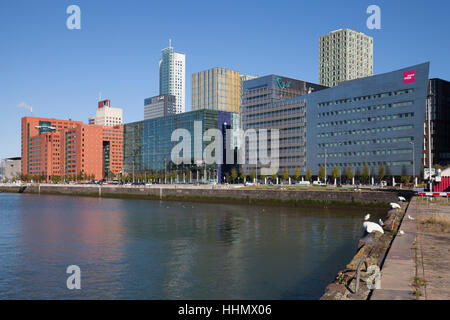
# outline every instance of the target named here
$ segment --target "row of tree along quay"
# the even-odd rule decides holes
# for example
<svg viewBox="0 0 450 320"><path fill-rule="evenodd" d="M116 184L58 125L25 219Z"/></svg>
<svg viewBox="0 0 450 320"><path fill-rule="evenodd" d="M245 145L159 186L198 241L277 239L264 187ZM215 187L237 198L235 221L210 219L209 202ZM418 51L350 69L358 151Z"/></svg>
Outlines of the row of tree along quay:
<svg viewBox="0 0 450 320"><path fill-rule="evenodd" d="M362 170L359 168L355 171L351 164L342 170L336 166L328 173L323 165L319 169L318 175L313 175L309 167L303 174L297 166L292 176L286 169L281 172L274 172L270 175L258 174L254 167L248 175L238 168L234 167L228 172L225 173L223 182L230 183L237 183L252 182L256 180L266 183L277 184L280 182L294 181L293 182L318 180L323 181L329 181L335 184L350 183L354 184L356 182L363 184L369 183L373 179L379 182L392 177L389 168L385 168L382 162L377 169L369 167L365 162ZM119 181L125 183L134 182L175 183L186 183L198 180L195 170L181 169L136 172L131 174L126 172L116 175L110 174L102 181ZM96 181L95 176L81 172L77 174L59 176L53 174L49 179L44 172L38 175L33 175L25 174L13 179L12 182L18 181L27 182L36 182L40 183L44 182L59 183L90 181ZM404 173L400 176L395 176L395 181L399 181L403 184L407 184L411 183L414 177L408 176L404 167ZM423 167L420 173L421 178L423 175ZM436 165L436 169L440 168ZM4 183L9 182L5 180Z"/></svg>

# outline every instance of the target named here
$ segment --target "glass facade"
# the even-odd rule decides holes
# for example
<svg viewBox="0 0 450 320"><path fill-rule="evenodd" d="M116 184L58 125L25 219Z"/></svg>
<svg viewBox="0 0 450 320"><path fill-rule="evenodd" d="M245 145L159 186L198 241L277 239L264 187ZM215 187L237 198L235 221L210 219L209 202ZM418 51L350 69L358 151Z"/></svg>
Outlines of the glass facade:
<svg viewBox="0 0 450 320"><path fill-rule="evenodd" d="M125 125L124 136L124 170L129 173L133 171L133 162L134 164L134 172L174 170L178 171L183 170L201 170L201 174L204 175L204 167L198 167L194 159L202 159L202 155L205 147L212 142L203 142L203 136L196 137L194 131L195 120L200 122L202 135L207 129L218 129L222 131L224 126L231 126L237 124L236 129L240 126L238 124L239 115L226 112L213 111L209 110L199 110L180 114L173 115L127 124ZM191 163L177 165L171 161L171 154L173 147L179 143L179 141L171 141L172 133L177 129L185 129L191 134ZM206 167L208 179L221 179L222 171L222 165L213 164ZM194 143L200 139L201 141L201 148L196 151L200 154L195 155Z"/></svg>

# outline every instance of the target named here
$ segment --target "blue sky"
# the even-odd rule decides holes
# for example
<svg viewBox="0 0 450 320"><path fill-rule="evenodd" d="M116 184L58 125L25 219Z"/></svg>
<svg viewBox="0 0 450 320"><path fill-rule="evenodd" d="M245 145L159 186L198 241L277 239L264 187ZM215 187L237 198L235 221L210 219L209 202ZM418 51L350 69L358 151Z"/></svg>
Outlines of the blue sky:
<svg viewBox="0 0 450 320"><path fill-rule="evenodd" d="M318 37L338 28L349 28L374 36L374 73L379 74L426 61L431 61L430 76L450 80L450 64L448 60L450 45L448 33L450 29L450 2L446 0L412 1L361 1L305 1L301 0L267 1L232 0L222 1L162 1L42 0L36 1L0 0L0 110L2 119L0 129L0 158L20 156L20 118L31 114L26 109L17 107L21 102L33 106L33 116L80 120L86 122L88 117L94 115L99 92L115 106L123 108L125 123L143 119L143 99L159 94L158 62L163 48L167 47L169 37L175 50L186 54L186 107L190 110L190 74L216 66L237 70L244 74L264 75L273 73L314 82L318 82ZM67 30L66 25L66 8L73 3L81 7L81 30ZM368 30L366 9L371 3L381 7L381 30Z"/></svg>

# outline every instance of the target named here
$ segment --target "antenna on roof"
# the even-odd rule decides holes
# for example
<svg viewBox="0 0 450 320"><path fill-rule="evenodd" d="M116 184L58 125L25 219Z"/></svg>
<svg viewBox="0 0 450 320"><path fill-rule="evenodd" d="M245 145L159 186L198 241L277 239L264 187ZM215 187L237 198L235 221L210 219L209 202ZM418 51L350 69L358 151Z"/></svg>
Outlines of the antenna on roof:
<svg viewBox="0 0 450 320"><path fill-rule="evenodd" d="M101 92L99 92L98 102L102 101L101 100Z"/></svg>
<svg viewBox="0 0 450 320"><path fill-rule="evenodd" d="M169 48L171 48L171 39L169 39Z"/></svg>

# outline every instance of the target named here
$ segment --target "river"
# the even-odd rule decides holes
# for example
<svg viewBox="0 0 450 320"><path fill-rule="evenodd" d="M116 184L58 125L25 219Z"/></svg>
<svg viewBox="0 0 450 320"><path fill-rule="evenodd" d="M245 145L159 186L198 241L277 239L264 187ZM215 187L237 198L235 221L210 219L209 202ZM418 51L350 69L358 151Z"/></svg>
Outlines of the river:
<svg viewBox="0 0 450 320"><path fill-rule="evenodd" d="M374 209L289 207L118 199L86 197L0 193L0 299L319 299L326 285L332 281L338 270L343 269L355 253L357 242L362 234L363 217L368 212L372 213L372 221L377 221L386 210ZM81 290L69 290L65 283L70 274L65 272L69 265L77 265L81 271Z"/></svg>

